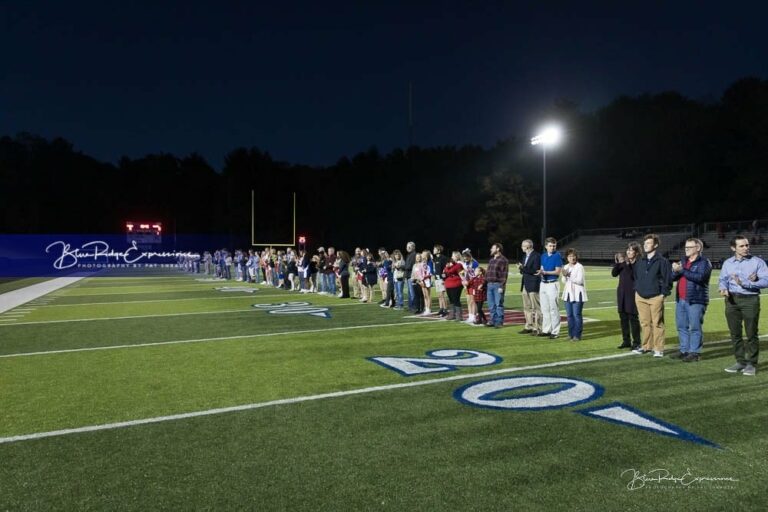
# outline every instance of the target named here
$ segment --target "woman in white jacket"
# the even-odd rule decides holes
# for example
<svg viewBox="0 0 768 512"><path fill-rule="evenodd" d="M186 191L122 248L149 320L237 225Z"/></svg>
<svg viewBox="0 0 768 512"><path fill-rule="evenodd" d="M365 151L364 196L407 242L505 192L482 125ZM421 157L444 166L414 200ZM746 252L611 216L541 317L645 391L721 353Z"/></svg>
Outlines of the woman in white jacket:
<svg viewBox="0 0 768 512"><path fill-rule="evenodd" d="M587 296L583 265L578 262L578 254L575 249L569 248L566 252L566 258L568 263L563 267L561 274L561 278L564 284L562 299L565 305L567 316L569 339L572 341L580 341L582 337L583 327L583 318L582 313L584 302L587 302Z"/></svg>

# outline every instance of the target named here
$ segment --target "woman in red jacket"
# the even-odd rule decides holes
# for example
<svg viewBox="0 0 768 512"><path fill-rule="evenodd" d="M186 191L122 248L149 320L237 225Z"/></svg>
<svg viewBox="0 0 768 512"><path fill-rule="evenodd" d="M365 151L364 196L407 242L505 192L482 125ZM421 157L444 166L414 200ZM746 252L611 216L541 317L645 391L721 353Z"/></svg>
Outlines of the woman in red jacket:
<svg viewBox="0 0 768 512"><path fill-rule="evenodd" d="M461 262L462 258L460 251L453 251L450 262L444 267L443 274L444 284L451 308L446 320L451 320L462 321L463 317L460 295L463 288L462 279L464 268Z"/></svg>

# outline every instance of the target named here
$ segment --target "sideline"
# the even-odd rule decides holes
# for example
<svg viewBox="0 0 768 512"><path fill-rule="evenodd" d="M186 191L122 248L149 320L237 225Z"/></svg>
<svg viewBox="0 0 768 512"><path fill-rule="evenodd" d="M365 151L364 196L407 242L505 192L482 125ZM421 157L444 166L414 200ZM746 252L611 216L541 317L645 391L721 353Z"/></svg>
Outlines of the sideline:
<svg viewBox="0 0 768 512"><path fill-rule="evenodd" d="M55 291L70 285L85 278L84 275L79 277L64 277L56 278L19 289L0 294L0 313L4 312L22 305Z"/></svg>
<svg viewBox="0 0 768 512"><path fill-rule="evenodd" d="M4 444L25 441L82 433L116 429L149 424L252 410L281 405L289 405L298 403L351 396L448 382L524 371L551 368L634 356L631 352L614 355L602 356L591 358L570 360L520 367L507 368L426 380L361 388L351 390L267 401L228 407L126 421L20 435L0 438L0 444Z"/></svg>

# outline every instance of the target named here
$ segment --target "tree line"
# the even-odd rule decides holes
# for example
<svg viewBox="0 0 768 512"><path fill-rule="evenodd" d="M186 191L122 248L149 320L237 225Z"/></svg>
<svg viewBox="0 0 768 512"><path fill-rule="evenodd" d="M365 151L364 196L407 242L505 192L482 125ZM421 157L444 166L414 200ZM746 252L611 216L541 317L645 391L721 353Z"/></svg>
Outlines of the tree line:
<svg viewBox="0 0 768 512"><path fill-rule="evenodd" d="M236 148L227 155L222 169L216 170L200 155L151 154L135 159L124 157L116 164L105 163L73 149L72 143L60 138L49 140L30 133L0 137L0 233L121 233L125 220L162 220L167 231L190 234L227 234L233 246L245 247L251 240L251 189L257 205L258 225L272 216L283 220L290 207L290 193L297 193L297 230L309 238L311 246L320 243L346 247L400 247L409 239L426 248L436 242L452 248L485 247L493 240L516 244L523 238L538 240L542 218L542 150L531 146L528 137L503 139L488 149L475 145L398 148L384 155L374 147L329 166L315 167L273 160L269 153L259 148ZM547 153L547 222L551 236L561 237L579 228L683 223L765 217L766 175L768 160L768 81L750 76L734 82L718 100L693 100L675 92L619 97L597 111L585 112L572 102L559 101L542 117L557 120L565 129L565 142Z"/></svg>

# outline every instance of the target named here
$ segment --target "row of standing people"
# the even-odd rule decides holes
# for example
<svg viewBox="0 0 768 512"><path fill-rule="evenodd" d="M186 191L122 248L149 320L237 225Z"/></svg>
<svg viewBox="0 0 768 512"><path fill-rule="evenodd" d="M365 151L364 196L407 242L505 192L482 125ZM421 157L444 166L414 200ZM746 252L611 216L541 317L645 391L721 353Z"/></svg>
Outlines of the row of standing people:
<svg viewBox="0 0 768 512"><path fill-rule="evenodd" d="M358 247L346 268L343 264L339 273L342 289L341 297L359 298L360 302L374 302L374 287L378 283L383 298L377 303L382 307L400 310L407 309L414 314L425 316L432 315L449 320L464 321L461 297L462 290L467 292L468 317L466 322L475 325L482 325L486 323L483 305L487 296L485 271L472 256L471 250L453 251L449 257L444 254L444 247L435 244L432 251L427 250L417 251L414 242L408 242L405 257L400 250L395 250L390 254L384 247L378 250L379 259L375 260L372 252ZM438 311L432 312L433 289L438 301ZM351 296L347 282L351 276L353 285Z"/></svg>
<svg viewBox="0 0 768 512"><path fill-rule="evenodd" d="M535 251L532 240L525 240L520 244L524 255L517 267L522 276L521 289L525 319L524 329L519 333L543 337L554 340L560 337L561 320L559 308L559 299L565 304L569 341L579 342L583 335L583 305L588 300L584 268L579 261L577 249L569 248L566 252L565 263L557 248L557 239L550 237L545 239L545 251L541 254Z"/></svg>
<svg viewBox="0 0 768 512"><path fill-rule="evenodd" d="M612 275L619 278L617 300L623 339L618 348L631 348L635 354L653 353L654 357L664 357L666 332L664 317L664 299L671 294L673 283L677 283L675 290L675 317L680 349L669 357L695 363L701 359L704 318L710 301L709 286L713 264L702 254L704 246L700 239L692 237L685 240L684 253L680 260L671 263L659 253L660 239L655 233L644 236L642 249L637 242L629 242L625 254L616 254ZM723 263L718 282L718 290L725 302L725 316L736 361L726 372L754 376L757 369L759 350L758 328L760 308L760 290L768 286L768 268L762 259L751 255L748 237L737 235L729 242L733 255Z"/></svg>

